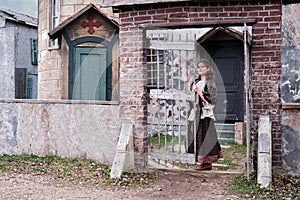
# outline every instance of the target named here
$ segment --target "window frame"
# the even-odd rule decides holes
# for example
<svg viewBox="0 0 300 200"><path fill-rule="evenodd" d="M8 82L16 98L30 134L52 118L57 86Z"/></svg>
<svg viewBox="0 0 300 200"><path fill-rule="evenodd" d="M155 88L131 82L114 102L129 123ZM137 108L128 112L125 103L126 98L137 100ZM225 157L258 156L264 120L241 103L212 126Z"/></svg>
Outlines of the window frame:
<svg viewBox="0 0 300 200"><path fill-rule="evenodd" d="M147 76L147 88L151 89L154 88L160 88L160 89L165 87L164 85L165 80L164 67L165 51L163 50L148 48L146 50L146 56ZM163 84L159 84L162 80ZM149 76L149 71L151 75ZM156 65L156 69L154 69L155 67Z"/></svg>
<svg viewBox="0 0 300 200"><path fill-rule="evenodd" d="M52 31L53 29L59 25L60 19L60 8L61 0L48 0L48 32ZM48 49L60 49L59 38L54 39L50 39L50 37L48 37Z"/></svg>
<svg viewBox="0 0 300 200"><path fill-rule="evenodd" d="M33 65L37 65L38 63L38 39L30 38L31 54L31 64Z"/></svg>

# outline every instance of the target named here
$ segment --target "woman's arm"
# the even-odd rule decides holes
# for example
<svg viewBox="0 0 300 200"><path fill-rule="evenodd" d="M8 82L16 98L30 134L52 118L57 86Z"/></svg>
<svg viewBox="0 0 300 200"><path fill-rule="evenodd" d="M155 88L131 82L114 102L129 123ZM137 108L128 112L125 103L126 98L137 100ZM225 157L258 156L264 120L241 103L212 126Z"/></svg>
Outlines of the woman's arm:
<svg viewBox="0 0 300 200"><path fill-rule="evenodd" d="M206 101L207 101L211 104L215 105L216 103L217 97L216 99L217 95L217 91L216 84L214 80L208 80L204 89L203 95Z"/></svg>

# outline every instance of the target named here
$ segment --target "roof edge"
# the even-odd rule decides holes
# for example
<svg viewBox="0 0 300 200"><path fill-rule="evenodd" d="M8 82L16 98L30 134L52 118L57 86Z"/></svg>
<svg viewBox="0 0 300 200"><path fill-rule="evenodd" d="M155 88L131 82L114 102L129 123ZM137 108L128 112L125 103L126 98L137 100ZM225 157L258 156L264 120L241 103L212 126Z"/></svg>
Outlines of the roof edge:
<svg viewBox="0 0 300 200"><path fill-rule="evenodd" d="M193 0L134 0L130 1L126 0L103 0L102 7L116 7L123 6L138 5L145 4L162 3L179 2L185 2L183 1L189 2Z"/></svg>
<svg viewBox="0 0 300 200"><path fill-rule="evenodd" d="M76 13L72 15L65 20L63 21L56 27L51 31L47 34L49 35L51 39L53 39L57 38L62 30L63 29L78 18L78 17L82 15L89 10L92 9L96 11L102 16L104 17L109 21L115 26L118 27L119 25L117 21L111 18L105 13L97 8L94 4L91 3L89 4Z"/></svg>

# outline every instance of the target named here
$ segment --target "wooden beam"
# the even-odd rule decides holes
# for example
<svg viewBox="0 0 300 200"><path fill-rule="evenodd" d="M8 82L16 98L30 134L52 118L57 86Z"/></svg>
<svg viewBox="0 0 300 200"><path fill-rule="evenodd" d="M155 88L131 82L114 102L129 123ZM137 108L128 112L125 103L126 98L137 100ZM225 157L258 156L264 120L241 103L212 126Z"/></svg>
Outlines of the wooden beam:
<svg viewBox="0 0 300 200"><path fill-rule="evenodd" d="M282 103L282 109L299 109L300 107L300 103Z"/></svg>
<svg viewBox="0 0 300 200"><path fill-rule="evenodd" d="M150 28L148 29L155 28L167 28L171 29L180 28L200 28L207 27L226 26L241 26L245 24L245 23L248 25L252 25L257 23L257 20L255 19L247 19L241 18L243 19L225 20L208 21L190 22L180 22L160 23L144 24L140 24L139 27L146 28Z"/></svg>

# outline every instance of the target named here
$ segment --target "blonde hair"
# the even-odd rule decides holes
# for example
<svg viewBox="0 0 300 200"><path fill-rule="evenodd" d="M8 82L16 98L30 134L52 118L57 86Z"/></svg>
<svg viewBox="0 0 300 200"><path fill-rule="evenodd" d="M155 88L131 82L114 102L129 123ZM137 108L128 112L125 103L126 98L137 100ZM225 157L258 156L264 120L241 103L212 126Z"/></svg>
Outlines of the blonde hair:
<svg viewBox="0 0 300 200"><path fill-rule="evenodd" d="M212 66L209 62L209 61L205 59L201 59L198 63L197 67L199 64L199 63L203 63L206 67L210 69L207 73L206 76L207 80L215 80L215 72ZM199 74L199 80L201 80L201 76Z"/></svg>

